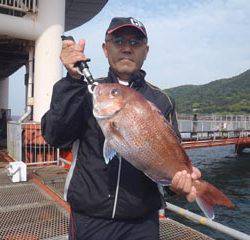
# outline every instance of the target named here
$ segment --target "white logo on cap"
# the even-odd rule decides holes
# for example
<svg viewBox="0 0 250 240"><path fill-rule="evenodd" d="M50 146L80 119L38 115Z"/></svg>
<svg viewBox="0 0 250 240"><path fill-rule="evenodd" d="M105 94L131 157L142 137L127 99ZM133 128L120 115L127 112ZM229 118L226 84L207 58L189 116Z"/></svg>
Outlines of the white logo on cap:
<svg viewBox="0 0 250 240"><path fill-rule="evenodd" d="M130 19L130 20L132 24L138 27L142 27L143 26L141 22L133 18Z"/></svg>

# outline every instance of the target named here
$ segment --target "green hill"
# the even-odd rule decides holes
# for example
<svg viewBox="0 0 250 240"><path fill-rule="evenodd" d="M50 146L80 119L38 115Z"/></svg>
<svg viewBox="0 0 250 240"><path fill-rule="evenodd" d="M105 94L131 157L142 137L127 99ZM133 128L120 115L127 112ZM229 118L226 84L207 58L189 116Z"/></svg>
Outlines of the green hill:
<svg viewBox="0 0 250 240"><path fill-rule="evenodd" d="M213 113L216 114L250 114L250 70L248 70L237 76L231 78L216 80L204 85L186 85L168 89L164 90L168 94L174 98L176 103L178 113L192 114L194 111L198 113L209 114Z"/></svg>

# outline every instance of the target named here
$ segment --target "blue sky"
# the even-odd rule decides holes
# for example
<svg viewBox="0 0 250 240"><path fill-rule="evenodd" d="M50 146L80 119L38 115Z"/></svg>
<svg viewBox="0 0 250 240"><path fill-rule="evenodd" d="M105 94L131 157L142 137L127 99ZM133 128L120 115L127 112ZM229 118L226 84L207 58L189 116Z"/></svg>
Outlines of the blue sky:
<svg viewBox="0 0 250 240"><path fill-rule="evenodd" d="M204 84L217 79L234 76L250 68L250 0L143 0L145 1L137 0L129 1L121 0L110 0L102 11L94 18L87 23L67 33L73 35L77 41L83 37L86 41L85 55L91 58L90 67L94 77L106 76L108 65L102 51L101 45L104 39L104 35L111 18L115 16L132 16L142 21L146 27L148 33L150 50L147 59L144 64L143 68L147 73L146 79L153 84L162 88L168 88L188 84ZM13 113L18 114L23 111L24 94L15 94L15 98L13 98L14 84L16 89L18 84L23 88L22 74L25 70L21 70L12 77L10 83L11 94L10 103ZM18 82L14 79L18 77Z"/></svg>

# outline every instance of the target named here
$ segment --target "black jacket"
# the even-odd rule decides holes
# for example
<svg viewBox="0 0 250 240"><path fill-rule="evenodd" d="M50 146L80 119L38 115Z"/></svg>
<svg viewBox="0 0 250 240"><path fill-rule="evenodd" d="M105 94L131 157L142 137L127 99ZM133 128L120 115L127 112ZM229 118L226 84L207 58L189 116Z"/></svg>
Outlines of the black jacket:
<svg viewBox="0 0 250 240"><path fill-rule="evenodd" d="M43 135L48 143L59 148L67 146L73 143L76 139L80 140L76 163L68 189L67 200L70 204L73 210L94 217L111 218L113 209L118 173L119 159L114 159L106 166L103 157L103 150L104 136L92 113L92 101L91 96L84 81L74 79L68 76L59 81L54 86L50 109L43 117L41 122ZM156 184L125 160L122 158L120 180L117 205L115 213L115 219L121 219L140 218L160 208L161 204L161 198ZM175 111L173 101L157 88L148 83L144 80L145 72L141 70L140 72L132 77L130 82L130 86L140 92L147 99L155 104L165 116L167 120L171 121L175 130L179 135L177 124ZM103 82L118 82L114 73L110 70L107 78L100 79Z"/></svg>

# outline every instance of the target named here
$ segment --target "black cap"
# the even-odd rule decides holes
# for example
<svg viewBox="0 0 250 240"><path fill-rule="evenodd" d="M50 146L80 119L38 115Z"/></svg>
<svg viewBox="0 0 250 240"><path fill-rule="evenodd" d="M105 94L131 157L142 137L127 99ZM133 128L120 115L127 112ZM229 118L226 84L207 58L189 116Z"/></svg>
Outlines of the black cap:
<svg viewBox="0 0 250 240"><path fill-rule="evenodd" d="M134 18L130 17L126 18L122 17L116 17L112 19L108 28L105 35L110 34L119 29L123 27L131 27L135 28L141 32L146 39L147 39L147 33L145 28L143 24L139 21Z"/></svg>

